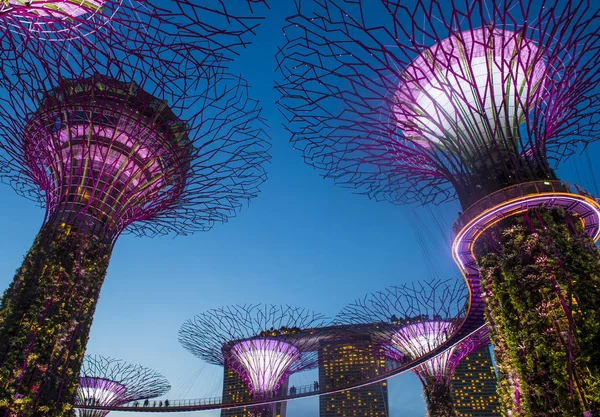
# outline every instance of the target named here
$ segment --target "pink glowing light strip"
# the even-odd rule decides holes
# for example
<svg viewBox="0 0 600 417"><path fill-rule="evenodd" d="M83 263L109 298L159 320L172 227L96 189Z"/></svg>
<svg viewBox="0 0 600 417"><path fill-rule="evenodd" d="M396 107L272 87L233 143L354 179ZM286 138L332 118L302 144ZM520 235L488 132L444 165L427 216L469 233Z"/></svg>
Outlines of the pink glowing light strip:
<svg viewBox="0 0 600 417"><path fill-rule="evenodd" d="M482 230L486 227L493 221L503 218L505 216L496 217L499 213L508 212L525 204L528 205L524 209L536 208L541 206L548 201L553 201L555 206L560 205L560 201L575 202L583 205L594 212L600 224L600 210L598 210L598 206L591 203L580 197L573 197L562 194L546 194L538 197L525 197L494 208L484 215L476 219L459 234L455 240L453 251L453 257L458 264L462 271L466 270L460 251L463 239L472 237L478 230ZM600 227L595 233L592 239L597 240L600 235Z"/></svg>

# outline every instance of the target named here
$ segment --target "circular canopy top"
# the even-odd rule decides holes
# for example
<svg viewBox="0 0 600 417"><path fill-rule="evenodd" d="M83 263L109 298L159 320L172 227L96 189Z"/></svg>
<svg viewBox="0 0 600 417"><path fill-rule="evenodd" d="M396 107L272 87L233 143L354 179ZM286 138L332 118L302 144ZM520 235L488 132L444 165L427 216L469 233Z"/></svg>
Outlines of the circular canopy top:
<svg viewBox="0 0 600 417"><path fill-rule="evenodd" d="M398 124L405 136L422 142L423 146L440 145L462 152L483 143L497 142L501 145L513 135L518 136L518 126L524 121L524 117L539 99L546 73L546 66L540 50L533 41L525 38L522 33L495 29L482 28L455 34L424 51L403 71L395 97L394 113Z"/></svg>
<svg viewBox="0 0 600 417"><path fill-rule="evenodd" d="M269 393L275 391L281 384L289 373L291 365L301 357L300 350L293 345L276 339L262 338L247 340L235 344L230 350L231 360L235 362L238 366L231 366L247 381L250 391L254 394Z"/></svg>

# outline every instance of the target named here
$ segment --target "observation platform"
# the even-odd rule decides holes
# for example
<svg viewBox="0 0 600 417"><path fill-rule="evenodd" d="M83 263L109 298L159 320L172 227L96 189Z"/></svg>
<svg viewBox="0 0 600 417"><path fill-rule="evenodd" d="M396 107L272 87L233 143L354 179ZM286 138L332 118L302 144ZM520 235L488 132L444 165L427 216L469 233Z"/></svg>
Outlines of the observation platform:
<svg viewBox="0 0 600 417"><path fill-rule="evenodd" d="M600 205L596 199L582 188L575 185L560 181L534 181L520 184L505 188L491 194L473 204L459 217L453 226L453 233L455 237L452 248L452 255L467 283L469 288L470 298L469 310L462 326L466 332L484 323L484 306L478 269L474 249L476 240L489 228L500 221L531 209L542 208L554 209L559 207L581 220L585 232L596 242L600 236Z"/></svg>

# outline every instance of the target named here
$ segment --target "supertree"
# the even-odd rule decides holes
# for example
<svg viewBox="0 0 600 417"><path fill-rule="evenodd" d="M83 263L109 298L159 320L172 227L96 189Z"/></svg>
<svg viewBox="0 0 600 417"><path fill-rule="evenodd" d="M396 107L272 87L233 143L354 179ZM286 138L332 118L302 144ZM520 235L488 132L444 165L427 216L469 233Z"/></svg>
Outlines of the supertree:
<svg viewBox="0 0 600 417"><path fill-rule="evenodd" d="M100 356L86 356L81 368L76 398L75 405L98 406L115 406L135 401L146 400L167 394L171 387L167 379L157 372L139 365L130 364L121 360ZM78 409L78 417L105 417L110 411L83 409Z"/></svg>
<svg viewBox="0 0 600 417"><path fill-rule="evenodd" d="M41 203L45 208L45 218L39 234L3 298L0 313L0 405L7 415L69 415L78 381L77 377L85 349L94 312L114 244L122 232L143 236L190 233L207 230L237 214L242 205L254 197L265 178L264 165L268 159L268 144L258 103L249 98L247 82L223 69L219 57L207 58L206 51L190 43L185 56L179 54L178 65L170 66L165 60L142 58L119 62L90 59L72 67L63 62L58 73L51 72L42 60L39 65L17 60L13 64L14 74L24 74L0 100L0 155L2 176L18 193ZM164 58L177 56L177 50L169 55L166 44Z"/></svg>
<svg viewBox="0 0 600 417"><path fill-rule="evenodd" d="M233 370L244 380L253 399L267 399L276 395L279 389L293 373L316 367L318 354L313 338L308 331L325 325L324 316L302 308L273 305L238 305L214 309L198 315L184 323L179 332L180 343L195 356L209 363L226 367ZM254 406L251 411L253 415L271 416L272 406Z"/></svg>
<svg viewBox="0 0 600 417"><path fill-rule="evenodd" d="M426 355L441 347L454 333L464 318L467 297L465 284L457 280L445 280L435 279L390 287L356 300L342 309L335 319L336 323L355 326L360 325L377 324L380 330L372 335L375 347L386 356L389 360L400 363L417 359ZM456 416L451 395L451 377L459 362L467 355L489 343L489 334L486 328L482 328L412 370L423 384L428 416L433 417L443 417Z"/></svg>
<svg viewBox="0 0 600 417"><path fill-rule="evenodd" d="M458 197L464 212L455 224L453 254L470 287L470 311L463 328L473 328L487 318L502 380L501 396L514 415L574 416L600 409L600 329L597 324L600 307L600 256L593 242L598 236L599 204L583 190L559 181L554 170L558 164L598 137L599 117L600 12L596 3L583 0L487 0L442 2L436 0L382 1L316 0L298 2L297 14L291 17L285 32L287 42L279 54L281 104L288 119L294 145L302 151L306 160L341 185L349 186L376 199L400 203L438 203Z"/></svg>

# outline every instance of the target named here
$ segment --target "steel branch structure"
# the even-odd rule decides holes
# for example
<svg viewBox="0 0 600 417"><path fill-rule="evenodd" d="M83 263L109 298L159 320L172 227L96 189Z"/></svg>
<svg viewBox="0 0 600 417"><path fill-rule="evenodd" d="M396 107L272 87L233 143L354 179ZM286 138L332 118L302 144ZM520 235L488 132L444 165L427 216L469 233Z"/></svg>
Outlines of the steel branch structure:
<svg viewBox="0 0 600 417"><path fill-rule="evenodd" d="M382 348L389 360L400 363L425 356L444 345L456 331L458 326L464 319L467 298L465 284L456 280L433 280L409 284L399 287L392 287L357 300L344 308L336 317L336 321L345 324L356 325L377 324L380 330L372 336L378 348ZM459 362L472 352L488 343L489 336L485 328L447 349L438 355L413 369L423 384L429 416L454 416L450 387L451 377Z"/></svg>
<svg viewBox="0 0 600 417"><path fill-rule="evenodd" d="M146 85L97 73L85 78L63 79L53 88L31 98L29 85L13 92L6 102L2 130L6 179L19 194L42 203L46 208L47 222L85 225L86 229L99 230L112 242L122 232L151 236L173 233L184 234L208 230L217 222L223 222L235 215L244 203L257 194L259 185L265 180L264 164L268 159L268 145L258 103L250 98L247 83L241 78L220 71L198 91L184 96L199 80L182 80L177 90L168 95L158 86Z"/></svg>
<svg viewBox="0 0 600 417"><path fill-rule="evenodd" d="M161 55L166 62L176 59L173 53L186 55L188 48L195 48L207 55L219 54L230 59L239 49L247 44L267 7L266 0L245 0L232 6L217 0L199 2L188 0L139 1L135 0L2 0L0 4L0 53L3 60L3 72L9 72L6 65L13 60L19 61L25 59L51 66L56 70L66 60L77 62L85 61L92 62L100 57L122 61L132 54L137 57L154 58ZM168 49L169 55L162 55Z"/></svg>
<svg viewBox="0 0 600 417"><path fill-rule="evenodd" d="M516 415L573 416L600 412L600 393L595 382L600 374L600 358L593 347L600 338L589 317L600 314L600 269L596 266L600 255L592 240L599 236L600 205L583 190L558 181L554 171L558 164L600 136L600 47L600 8L587 0L493 1L382 0L378 2L334 0L297 1L297 15L290 17L285 33L287 42L279 54L281 102L295 146L327 177L376 199L403 202L437 203L457 197L466 213L456 222L453 254L469 285L471 298L468 314L460 329L464 332L479 326L486 315L504 379L516 374L520 391L499 393L505 405ZM537 327L530 333L521 332L522 324L515 316ZM529 280L535 276L547 276L545 280ZM551 323L560 323L558 334Z"/></svg>
<svg viewBox="0 0 600 417"><path fill-rule="evenodd" d="M154 398L166 394L171 388L167 380L160 374L150 369L137 365L129 364L121 360L99 356L86 356L80 372L79 385L75 402L75 406L103 406L110 407L117 406L127 403ZM77 414L81 417L104 417L110 411L83 409L79 409Z"/></svg>
<svg viewBox="0 0 600 417"><path fill-rule="evenodd" d="M478 199L500 188L526 181L555 178L552 167L598 136L599 91L598 8L587 1L453 1L451 6L436 0L403 2L388 0L376 2L333 0L298 1L298 14L290 18L285 34L288 41L277 57L283 78L279 86L282 107L289 117L293 144L303 152L306 160L340 184L350 186L375 198L395 202L440 202L458 196L464 208Z"/></svg>
<svg viewBox="0 0 600 417"><path fill-rule="evenodd" d="M50 417L68 411L93 316L114 243L121 233L149 236L190 233L208 230L236 215L244 204L256 196L264 179L269 145L258 103L250 98L246 81L225 69L231 54L221 51L206 34L191 38L206 22L176 31L180 21L171 13L167 31L148 32L144 49L127 49L105 54L113 44L102 43L93 51L61 43L54 61L28 50L22 57L2 64L7 76L0 84L0 176L20 194L41 203L46 214L40 233L8 290L4 293L0 315L0 386L0 402L9 406L5 412L24 416L40 408ZM193 20L195 6L198 13L212 10L207 4L200 5L171 2L173 14L180 11ZM218 39L231 41L226 26L217 31ZM143 40L132 37L127 48Z"/></svg>
<svg viewBox="0 0 600 417"><path fill-rule="evenodd" d="M287 306L267 305L244 305L242 306L230 306L208 311L195 317L184 324L179 333L179 339L182 345L193 354L206 362L227 367L235 371L245 381L253 398L270 398L275 396L278 389L293 373L314 367L317 363L317 345L310 335L310 331L326 324L323 316L304 309Z"/></svg>

